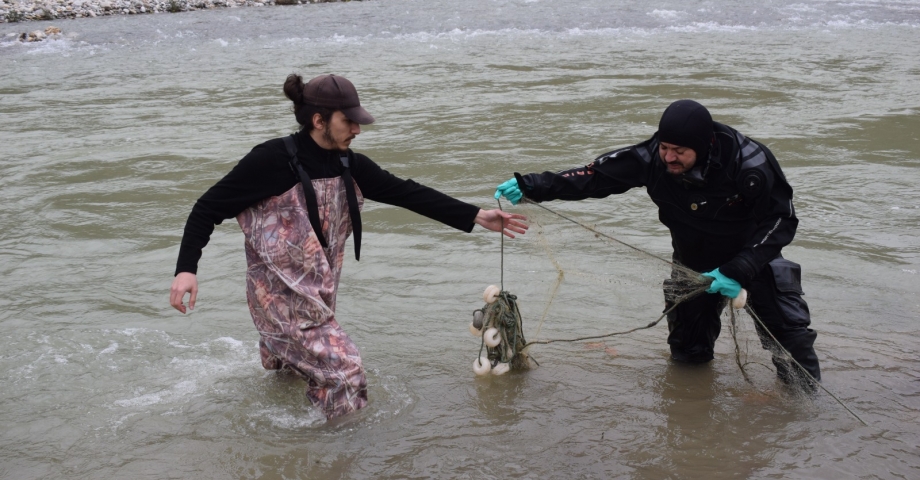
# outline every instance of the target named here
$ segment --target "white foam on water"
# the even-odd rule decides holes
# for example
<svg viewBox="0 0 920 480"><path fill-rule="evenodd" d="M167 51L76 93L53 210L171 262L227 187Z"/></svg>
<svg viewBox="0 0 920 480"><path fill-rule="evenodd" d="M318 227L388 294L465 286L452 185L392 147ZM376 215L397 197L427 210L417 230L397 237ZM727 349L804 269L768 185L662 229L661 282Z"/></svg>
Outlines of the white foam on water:
<svg viewBox="0 0 920 480"><path fill-rule="evenodd" d="M291 411L291 407L277 406L256 411L249 416L251 420L250 425L253 429L257 428L256 422L267 421L274 428L286 430L295 430L313 427L326 424L326 419L320 410L309 405L309 401L305 399L304 400L306 406L303 410Z"/></svg>
<svg viewBox="0 0 920 480"><path fill-rule="evenodd" d="M11 45L2 45L7 47L14 46L19 46L26 49L27 55L59 55L67 57L76 52L85 52L92 55L98 48L81 41L76 41L66 37L57 38L49 37L42 41L38 42L21 42L17 40Z"/></svg>
<svg viewBox="0 0 920 480"><path fill-rule="evenodd" d="M60 359L79 364L93 363L111 371L116 384L121 385L121 392L113 390L109 394L109 405L130 409L145 408L156 405L184 404L192 399L215 391L215 385L228 378L240 377L245 371L254 370L259 364L257 348L253 348L251 344L228 336L208 340L195 344L189 344L163 331L143 328L126 328L115 330L102 330L99 336L110 338L106 347L87 359L77 358L92 353L93 349L82 344L77 354L68 355L68 346L50 348L50 353L57 363L62 363ZM134 395L125 397L122 392L134 390ZM150 352L161 352L155 357L150 357ZM23 376L29 375L31 371L22 371ZM124 377L120 383L117 379L119 375Z"/></svg>
<svg viewBox="0 0 920 480"><path fill-rule="evenodd" d="M119 333L126 336L131 337L137 336L140 334L148 332L150 330L139 328L125 328L118 330L112 330L116 333Z"/></svg>
<svg viewBox="0 0 920 480"><path fill-rule="evenodd" d="M201 351L205 356L190 358L173 357L168 364L173 366L184 376L193 375L199 378L213 377L219 374L224 374L228 372L238 372L243 367L252 365L258 362L256 350L246 346L245 342L229 337L222 337L189 347L194 351ZM225 350L229 347L229 355L222 354Z"/></svg>
<svg viewBox="0 0 920 480"><path fill-rule="evenodd" d="M397 376L381 376L379 369L368 369L369 398L373 399L369 408L373 409L370 418L375 422L398 416L412 406L415 402L409 391L405 380Z"/></svg>
<svg viewBox="0 0 920 480"><path fill-rule="evenodd" d="M109 346L99 352L100 357L102 355L114 353L119 347L119 346L118 342L112 342Z"/></svg>
<svg viewBox="0 0 920 480"><path fill-rule="evenodd" d="M503 29L455 29L445 32L424 32L402 33L392 35L392 40L410 43L431 43L443 40L458 42L480 38L497 37L518 38L542 38L556 40L583 37L616 37L620 38L645 37L671 33L689 34L698 33L731 33L784 30L789 31L800 31L818 28L840 30L859 28L910 27L920 27L920 22L911 23L906 20L899 22L875 22L865 19L852 20L844 19L809 21L795 17L778 25L754 24L734 24L712 21L665 25L650 27L611 27L595 28L573 27L559 31L555 30L507 28ZM347 43L351 41L359 44L388 37L388 32L382 32L378 34L356 37L336 36L333 40L313 39L318 43ZM286 41L299 41L304 40L291 38Z"/></svg>
<svg viewBox="0 0 920 480"><path fill-rule="evenodd" d="M750 25L728 25L716 22L698 22L688 25L667 27L664 29L671 32L688 33L723 32L731 32L754 31L759 30L761 27Z"/></svg>
<svg viewBox="0 0 920 480"><path fill-rule="evenodd" d="M339 34L334 34L328 41L331 43L343 44L352 45L362 45L366 37L350 36L343 35Z"/></svg>
<svg viewBox="0 0 920 480"><path fill-rule="evenodd" d="M213 341L223 343L236 348L241 348L245 347L245 342L235 339L231 337L220 337Z"/></svg>
<svg viewBox="0 0 920 480"><path fill-rule="evenodd" d="M659 18L664 19L675 19L679 17L683 13L673 10L660 10L656 9L651 12L647 13L650 16Z"/></svg>
<svg viewBox="0 0 920 480"><path fill-rule="evenodd" d="M124 407L135 407L152 405L158 403L162 400L162 393L153 393L149 394L143 395L129 399L117 400L113 403L116 405Z"/></svg>
<svg viewBox="0 0 920 480"><path fill-rule="evenodd" d="M810 5L809 4L798 4L792 4L779 8L779 11L787 11L803 13L815 13L819 11L818 9Z"/></svg>
<svg viewBox="0 0 920 480"><path fill-rule="evenodd" d="M193 380L187 380L178 383L171 389L140 395L132 398L117 400L113 402L117 406L134 408L139 407L144 407L185 398L197 392L198 388L197 382Z"/></svg>

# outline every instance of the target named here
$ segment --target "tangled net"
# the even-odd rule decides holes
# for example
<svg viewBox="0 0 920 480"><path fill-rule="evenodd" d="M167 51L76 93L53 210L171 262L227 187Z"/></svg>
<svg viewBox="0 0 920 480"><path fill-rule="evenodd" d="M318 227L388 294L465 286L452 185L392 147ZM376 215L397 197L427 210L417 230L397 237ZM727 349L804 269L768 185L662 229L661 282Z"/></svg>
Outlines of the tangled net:
<svg viewBox="0 0 920 480"><path fill-rule="evenodd" d="M478 375L505 373L511 369L528 369L530 359L528 351L532 345L590 340L622 335L654 327L681 303L705 292L711 283L710 279L689 268L613 237L588 224L540 205L526 202L521 206L530 209L526 214L536 228L537 244L556 269L556 277L534 336L539 337L544 321L566 275L586 277L593 286L609 284L611 288L603 290L607 301L614 301L620 314L636 312L634 319L648 313L647 293L650 286L664 291L665 310L657 319L645 325L623 331L575 338L541 340L528 342L524 338L520 313L516 301L518 297L492 285L485 291L486 306L475 311L471 331L482 338L480 353L473 366ZM814 379L779 343L750 306L745 305L745 297L734 300L727 299L723 308L734 345L735 360L746 382L755 386L747 367L756 365L771 370L765 363L747 358L749 334L740 335L744 330L740 315L749 316L757 338L765 350L769 351L778 374L796 384L808 384L827 393L855 418L865 425L864 421L835 395ZM601 254L611 258L625 258L636 255L657 260L629 266L619 264L616 272L597 271L598 264L591 255L578 255L567 259L577 262L574 269L563 270L545 236L546 216L539 213L546 213L578 225L578 229L562 228L566 239L563 247L570 243L576 251L594 253L598 240L607 246ZM502 281L504 277L504 241L502 241ZM571 238L579 233L592 238L578 240Z"/></svg>
<svg viewBox="0 0 920 480"><path fill-rule="evenodd" d="M524 352L527 343L524 337L521 315L516 302L516 296L491 284L484 293L485 305L480 309L474 310L470 330L473 335L481 338L479 356L474 363L474 371L479 375L493 374L500 375L512 370L522 370L530 368L530 359L528 354Z"/></svg>

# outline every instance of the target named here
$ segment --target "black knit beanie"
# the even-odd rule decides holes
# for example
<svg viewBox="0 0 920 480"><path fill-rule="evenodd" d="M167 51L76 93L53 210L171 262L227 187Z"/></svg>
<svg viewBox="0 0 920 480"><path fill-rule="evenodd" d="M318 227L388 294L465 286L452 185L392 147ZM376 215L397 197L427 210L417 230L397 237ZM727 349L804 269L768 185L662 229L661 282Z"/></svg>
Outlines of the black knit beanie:
<svg viewBox="0 0 920 480"><path fill-rule="evenodd" d="M658 141L690 148L696 152L697 158L704 161L708 157L713 136L713 123L711 115L704 106L692 100L680 100L671 104L664 112L659 122Z"/></svg>

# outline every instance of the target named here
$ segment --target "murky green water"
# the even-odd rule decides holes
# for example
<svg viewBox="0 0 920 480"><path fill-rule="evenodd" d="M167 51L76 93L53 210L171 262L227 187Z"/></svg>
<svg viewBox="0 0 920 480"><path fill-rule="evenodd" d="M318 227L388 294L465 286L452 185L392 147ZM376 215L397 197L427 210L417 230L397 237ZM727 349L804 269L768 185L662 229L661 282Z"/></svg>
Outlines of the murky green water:
<svg viewBox="0 0 920 480"><path fill-rule="evenodd" d="M6 35L45 27L45 23L0 25L0 349L0 478L912 478L920 475L920 369L917 320L920 315L920 64L916 52L920 7L917 2L761 2L724 6L716 2L492 1L380 1L60 21L64 40L21 45ZM370 381L370 408L344 422L329 426L307 405L300 380L262 370L245 300L242 234L232 221L218 228L201 261L198 309L186 317L168 307L168 293L182 228L194 200L253 146L295 128L280 86L288 72L307 76L334 71L353 80L377 121L352 144L389 170L488 208L494 187L515 171L557 170L586 163L599 153L648 138L668 102L691 97L707 105L716 118L771 146L795 190L800 231L784 255L802 264L825 385L871 425L864 427L826 394L804 400L778 387L767 369L754 366L755 387L743 382L728 330L723 331L713 364L697 370L669 364L665 325L625 337L535 348L541 366L527 373L481 380L470 369L479 348L466 326L485 286L501 281L518 296L532 338L568 338L634 328L655 319L660 311L660 267L652 260L631 256L569 227L505 243L503 272L500 239L480 229L465 235L406 211L368 202L361 263L346 260L337 317L362 350ZM605 199L550 206L661 255L670 241L643 191ZM545 237L567 273L538 335L537 327L557 273L540 244ZM770 362L754 344L748 352L755 362Z"/></svg>

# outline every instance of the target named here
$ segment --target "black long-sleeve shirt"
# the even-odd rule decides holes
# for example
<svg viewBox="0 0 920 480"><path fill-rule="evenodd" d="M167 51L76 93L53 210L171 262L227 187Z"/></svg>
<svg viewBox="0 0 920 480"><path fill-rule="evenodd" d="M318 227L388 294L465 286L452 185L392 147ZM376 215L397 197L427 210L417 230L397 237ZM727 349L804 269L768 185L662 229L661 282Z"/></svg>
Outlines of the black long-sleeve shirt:
<svg viewBox="0 0 920 480"><path fill-rule="evenodd" d="M587 166L555 173L516 175L523 194L536 201L601 198L637 187L646 187L648 194L659 209L659 219L671 232L675 260L702 273L717 268L725 275L745 285L793 239L798 223L792 203L792 191L772 153L764 146L721 124L715 124L716 141L713 156L697 163L689 173L679 176L669 174L659 155L657 134L643 143L604 154Z"/></svg>
<svg viewBox="0 0 920 480"><path fill-rule="evenodd" d="M301 181L289 167L290 156L281 138L258 145L248 154L226 175L197 200L187 220L177 261L176 274L184 272L196 273L202 250L208 243L215 226L230 218L234 218L246 209L264 199L282 194ZM479 208L417 183L410 179L401 179L388 172L364 155L355 153L350 173L366 199L405 208L463 231L471 232ZM299 161L311 179L333 178L342 175L344 168L337 152L323 149L304 131L295 135Z"/></svg>

